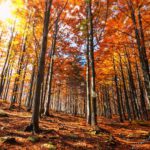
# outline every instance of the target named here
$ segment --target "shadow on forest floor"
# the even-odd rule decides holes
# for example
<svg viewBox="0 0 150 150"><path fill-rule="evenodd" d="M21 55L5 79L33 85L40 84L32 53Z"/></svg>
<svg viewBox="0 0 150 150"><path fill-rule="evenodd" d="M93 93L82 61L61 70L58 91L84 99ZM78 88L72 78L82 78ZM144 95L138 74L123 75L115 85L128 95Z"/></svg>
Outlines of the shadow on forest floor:
<svg viewBox="0 0 150 150"><path fill-rule="evenodd" d="M31 113L23 111L19 112L14 110L12 111L6 109L10 106L6 103L2 104L0 101L0 107L9 115L6 118L0 117L0 139L3 137L14 137L16 141L16 144L5 143L0 140L0 149L5 149L36 150L47 149L42 146L50 143L54 145L58 150L109 150L114 149L119 150L142 149L140 150L149 149L150 145L149 140L142 144L136 144L147 139L149 135L149 126L143 126L135 122L133 123L127 122L123 123L119 123L114 119L106 119L102 117L98 118L100 123L99 125L103 130L109 132L101 132L97 134L93 131L91 127L86 125L85 118L77 117L62 113L51 112L52 116L48 117L42 117L40 120L40 125L42 132L37 135L32 135L32 133L24 132L24 129L30 122ZM144 123L149 125L149 122ZM37 141L34 139L38 139Z"/></svg>

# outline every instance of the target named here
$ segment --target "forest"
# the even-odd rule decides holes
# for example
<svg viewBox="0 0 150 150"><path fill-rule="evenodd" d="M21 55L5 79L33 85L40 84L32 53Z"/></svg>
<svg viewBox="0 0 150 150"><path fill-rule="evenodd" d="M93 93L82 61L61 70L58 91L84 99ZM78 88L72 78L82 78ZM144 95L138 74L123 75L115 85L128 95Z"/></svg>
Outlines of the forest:
<svg viewBox="0 0 150 150"><path fill-rule="evenodd" d="M150 0L0 0L0 150L104 150L150 150Z"/></svg>

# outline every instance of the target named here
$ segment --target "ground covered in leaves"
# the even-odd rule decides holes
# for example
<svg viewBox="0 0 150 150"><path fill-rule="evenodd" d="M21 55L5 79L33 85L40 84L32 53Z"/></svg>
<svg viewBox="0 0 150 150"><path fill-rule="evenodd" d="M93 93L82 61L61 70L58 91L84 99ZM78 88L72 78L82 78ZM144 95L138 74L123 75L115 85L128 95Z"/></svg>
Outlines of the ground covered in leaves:
<svg viewBox="0 0 150 150"><path fill-rule="evenodd" d="M44 117L40 119L40 126L42 130L40 134L34 135L29 132L24 132L25 127L30 124L31 113L29 113L24 110L18 111L17 108L13 110L8 110L9 104L2 102L0 102L0 150L8 150L6 149L15 150L74 150L114 150L112 149L121 150L139 149L143 150L150 149L150 122L136 121L131 122L119 123L116 118L112 119L99 118L99 122L100 130L94 130L90 127L86 125L85 119L80 117L74 117L74 116L62 113L51 112L52 115L49 117Z"/></svg>

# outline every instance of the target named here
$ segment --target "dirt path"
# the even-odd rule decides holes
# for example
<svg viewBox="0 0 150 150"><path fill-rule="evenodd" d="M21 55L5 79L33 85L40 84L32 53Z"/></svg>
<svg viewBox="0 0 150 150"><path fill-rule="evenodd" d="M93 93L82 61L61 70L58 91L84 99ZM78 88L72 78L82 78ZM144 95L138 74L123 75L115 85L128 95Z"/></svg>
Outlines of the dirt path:
<svg viewBox="0 0 150 150"><path fill-rule="evenodd" d="M57 113L52 112L52 117L42 118L40 121L40 125L42 132L38 135L32 135L32 133L24 132L24 128L30 123L31 114L24 111L18 112L15 110L11 111L7 110L8 106L9 105L0 103L0 109L4 111L8 116L6 117L0 117L0 138L7 137L15 137L15 143L0 141L0 150L5 150L9 149L16 150L42 150L46 149L71 150L115 150L113 149L119 150L142 149L147 149L150 147L150 143L149 141L144 144L134 144L134 142L137 142L142 139L147 137L148 127L136 125L136 124L131 128L128 123L123 124L115 123L108 123L114 120L108 120L100 117L100 122L104 122L100 126L104 129L108 130L110 133L103 132L95 133L88 125L87 127L84 118L76 117L62 113ZM133 133L133 135L127 138L128 132ZM46 148L49 143L53 146L50 148ZM36 138L39 140L34 141L30 138ZM131 129L135 127L135 130ZM134 137L135 135L140 137Z"/></svg>

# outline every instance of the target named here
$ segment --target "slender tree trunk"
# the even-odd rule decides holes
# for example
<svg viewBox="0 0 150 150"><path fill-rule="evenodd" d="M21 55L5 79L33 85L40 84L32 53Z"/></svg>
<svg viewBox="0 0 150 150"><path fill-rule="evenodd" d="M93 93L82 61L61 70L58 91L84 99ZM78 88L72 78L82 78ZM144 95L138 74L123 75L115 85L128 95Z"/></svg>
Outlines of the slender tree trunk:
<svg viewBox="0 0 150 150"><path fill-rule="evenodd" d="M123 119L121 106L119 92L118 79L118 78L116 70L115 60L113 58L113 66L114 64L113 68L114 66L115 78L115 84L117 96L118 109L118 113L120 117L120 122L123 122Z"/></svg>
<svg viewBox="0 0 150 150"><path fill-rule="evenodd" d="M40 104L40 116L41 118L44 111L44 98L43 100L44 95L44 91L45 83L45 79L44 79L41 87L41 91Z"/></svg>
<svg viewBox="0 0 150 150"><path fill-rule="evenodd" d="M12 69L10 69L10 71L8 79L7 88L6 92L4 96L4 99L7 100L9 90L10 86L11 79L12 73Z"/></svg>
<svg viewBox="0 0 150 150"><path fill-rule="evenodd" d="M129 104L129 100L127 92L126 84L125 79L123 68L122 61L120 53L119 56L120 60L119 58L120 61L121 73L123 84L125 97L126 107L129 121L130 120L132 119L131 112Z"/></svg>
<svg viewBox="0 0 150 150"><path fill-rule="evenodd" d="M31 124L32 129L34 132L38 132L39 130L39 114L40 102L41 86L43 82L44 76L45 59L45 57L47 46L48 30L49 26L50 12L52 1L53 0L46 0L45 3L45 9L44 20L43 35L42 44L39 60L38 65L38 69L36 82L35 93L33 103L33 110Z"/></svg>
<svg viewBox="0 0 150 150"><path fill-rule="evenodd" d="M58 17L55 23L55 27L54 36L52 44L51 55L50 54L51 58L50 62L49 66L50 64L49 71L49 87L48 92L49 90L48 97L48 98L46 102L45 101L44 115L49 116L49 108L51 97L51 93L52 89L51 91L52 85L53 74L54 60L56 48L57 37L58 29L58 23L59 19Z"/></svg>
<svg viewBox="0 0 150 150"><path fill-rule="evenodd" d="M56 46L57 40L57 36L59 28L59 25L58 25L60 17L62 13L62 12L66 6L68 2L68 0L67 0L64 6L61 10L60 12L59 10L55 23L55 25L53 38L51 51L50 55L51 59L49 66L49 77L48 82L49 80L48 93L48 98L45 102L44 109L44 115L49 116L49 112L51 97L51 90L52 86L53 74L54 61L55 57Z"/></svg>
<svg viewBox="0 0 150 150"><path fill-rule="evenodd" d="M22 81L20 87L20 92L18 97L19 109L20 111L21 108L22 98L24 86L25 79L27 70L28 63L26 63L24 69L24 71Z"/></svg>
<svg viewBox="0 0 150 150"><path fill-rule="evenodd" d="M27 98L26 107L27 107L27 111L30 111L31 109L31 101L33 93L33 87L35 76L35 68L36 68L34 64L33 68L30 82L29 94Z"/></svg>
<svg viewBox="0 0 150 150"><path fill-rule="evenodd" d="M119 89L120 97L120 101L122 109L123 116L125 120L127 120L124 107L123 103L122 90L121 83Z"/></svg>
<svg viewBox="0 0 150 150"><path fill-rule="evenodd" d="M41 101L42 101L42 105L40 111L41 114L44 113L44 109L45 105L44 107L47 96L47 91L49 83L49 79L50 69L50 64L48 67L48 71L46 76L46 80L44 86L44 90L43 97Z"/></svg>
<svg viewBox="0 0 150 150"><path fill-rule="evenodd" d="M20 83L21 71L22 71L24 58L26 49L27 36L26 34L23 40L22 49L21 55L18 62L18 66L17 75L18 75L15 79L13 90L12 96L11 99L10 110L11 108L16 101L18 97L19 81Z"/></svg>
<svg viewBox="0 0 150 150"><path fill-rule="evenodd" d="M87 96L86 105L87 103L86 109L87 107L86 115L87 119L86 117L87 121L88 122L86 123L91 124L91 105L90 100L91 102L90 97L91 99L90 88L90 60L89 56L90 58L89 53L89 32L88 23L87 25L87 44L86 59L87 63L86 68L86 92ZM87 10L87 15L86 13L87 19L88 21L88 8Z"/></svg>
<svg viewBox="0 0 150 150"><path fill-rule="evenodd" d="M12 72L11 66L9 65L6 77L6 80L4 89L2 98L5 102L7 99L7 95L9 88L10 81Z"/></svg>
<svg viewBox="0 0 150 150"><path fill-rule="evenodd" d="M96 126L97 124L97 114L96 99L96 92L95 77L95 70L94 55L94 44L93 29L93 21L92 6L92 0L88 0L87 5L89 21L89 35L90 51L90 56L91 66L90 64L91 69L90 67L91 73L91 124L92 126Z"/></svg>
<svg viewBox="0 0 150 150"><path fill-rule="evenodd" d="M132 103L135 113L135 117L136 115L139 120L140 118L140 111L139 113L140 110L139 109L137 95L135 86L133 76L131 65L129 58L129 56L126 50L126 57L128 62L127 66L128 70L129 82L130 90L133 102L133 105Z"/></svg>
<svg viewBox="0 0 150 150"><path fill-rule="evenodd" d="M139 54L140 62L144 78L144 80L145 86L149 101L150 101L150 74L149 67L148 58L146 52L144 37L143 29L142 24L142 20L140 11L140 7L138 10L138 16L139 24L139 28L138 30L137 23L135 13L135 12L132 1L130 0L127 1L127 2L129 9L131 13L131 16L134 27L136 40Z"/></svg>
<svg viewBox="0 0 150 150"><path fill-rule="evenodd" d="M105 86L104 89L105 96L106 108L106 117L110 118L108 119L112 118L111 110L110 101L109 91L109 87L107 86Z"/></svg>
<svg viewBox="0 0 150 150"><path fill-rule="evenodd" d="M136 63L135 66L136 64L136 69L138 81L140 92L140 96L141 108L143 116L145 120L148 120L148 115L146 107L146 103L144 93L143 87L140 76L138 66L137 61L136 59Z"/></svg>
<svg viewBox="0 0 150 150"><path fill-rule="evenodd" d="M150 72L148 58L146 53L145 40L143 29L142 22L142 18L140 8L139 6L138 10L138 14L139 26L141 41L141 51L143 51L143 57L145 64L145 69L147 73L147 75L145 75L146 80L145 81L145 85L149 101L150 103Z"/></svg>
<svg viewBox="0 0 150 150"><path fill-rule="evenodd" d="M9 64L9 60L11 48L14 36L15 30L15 21L14 24L12 28L11 35L9 40L7 49L7 53L3 68L2 69L1 76L0 77L0 96L3 96L1 94L2 94L5 82L5 76L7 73Z"/></svg>

